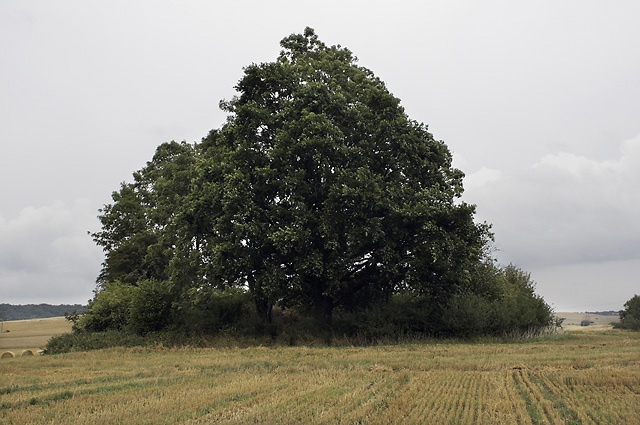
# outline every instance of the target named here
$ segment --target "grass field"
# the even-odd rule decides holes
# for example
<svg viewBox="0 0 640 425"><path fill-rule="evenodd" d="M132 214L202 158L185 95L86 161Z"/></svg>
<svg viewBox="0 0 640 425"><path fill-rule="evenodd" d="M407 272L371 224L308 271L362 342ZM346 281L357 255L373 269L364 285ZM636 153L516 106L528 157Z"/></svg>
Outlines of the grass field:
<svg viewBox="0 0 640 425"><path fill-rule="evenodd" d="M30 350L35 353L43 348L52 336L70 332L72 324L63 317L58 317L54 318L11 321L7 321L3 322L2 327L3 332L0 335L0 355L8 351L17 354L25 350Z"/></svg>
<svg viewBox="0 0 640 425"><path fill-rule="evenodd" d="M542 341L522 343L472 343L438 342L394 346L317 348L304 347L278 348L151 348L115 349L50 356L6 359L0 361L0 424L120 424L207 423L348 424L366 423L491 424L640 424L640 333L617 331L574 332Z"/></svg>

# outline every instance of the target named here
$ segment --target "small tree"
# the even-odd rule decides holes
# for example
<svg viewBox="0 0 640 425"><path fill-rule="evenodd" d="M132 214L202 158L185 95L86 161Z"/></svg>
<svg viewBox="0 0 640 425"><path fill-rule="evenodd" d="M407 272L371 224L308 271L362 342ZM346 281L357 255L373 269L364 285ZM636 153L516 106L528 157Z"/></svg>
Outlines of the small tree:
<svg viewBox="0 0 640 425"><path fill-rule="evenodd" d="M640 330L640 296L636 295L627 301L624 305L625 309L621 310L619 314L621 323L620 327L627 329Z"/></svg>

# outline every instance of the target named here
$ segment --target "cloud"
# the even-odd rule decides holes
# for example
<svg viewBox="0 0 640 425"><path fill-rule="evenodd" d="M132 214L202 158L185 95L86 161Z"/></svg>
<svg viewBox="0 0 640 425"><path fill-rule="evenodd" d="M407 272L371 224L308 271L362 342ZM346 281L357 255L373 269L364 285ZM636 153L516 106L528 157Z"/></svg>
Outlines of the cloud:
<svg viewBox="0 0 640 425"><path fill-rule="evenodd" d="M640 270L640 258L631 260L611 261L596 263L583 263L535 268L530 270L533 279L537 282L536 289L556 311L595 311L622 310L624 302L640 292L637 283L637 277Z"/></svg>
<svg viewBox="0 0 640 425"><path fill-rule="evenodd" d="M465 178L465 201L477 204L479 219L493 223L501 259L530 267L542 267L589 262L623 261L640 258L640 223L637 216L640 206L640 136L622 143L617 159L603 161L567 152L544 156L526 168L505 172L483 168Z"/></svg>
<svg viewBox="0 0 640 425"><path fill-rule="evenodd" d="M53 303L86 302L91 296L102 259L102 253L87 234L88 230L96 229L98 224L88 200L78 200L69 206L59 200L50 206L38 207L28 207L21 210L17 217L8 220L0 216L0 283L2 287L2 302L16 303L45 302Z"/></svg>
<svg viewBox="0 0 640 425"><path fill-rule="evenodd" d="M480 170L465 178L464 183L464 187L468 190L472 190L476 188L480 188L488 184L500 181L502 179L503 175L502 171L495 169L481 167Z"/></svg>

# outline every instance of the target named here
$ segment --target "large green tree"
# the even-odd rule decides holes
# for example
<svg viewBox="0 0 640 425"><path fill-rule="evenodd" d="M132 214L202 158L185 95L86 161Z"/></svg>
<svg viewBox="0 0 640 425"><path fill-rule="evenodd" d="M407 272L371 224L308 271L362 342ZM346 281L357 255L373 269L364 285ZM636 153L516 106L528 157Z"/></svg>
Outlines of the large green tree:
<svg viewBox="0 0 640 425"><path fill-rule="evenodd" d="M287 36L281 43L282 52L275 62L249 65L237 86L238 96L221 104L230 114L226 124L203 139L191 191L182 206L180 217L200 256L203 273L209 282L224 285L248 286L260 314L268 320L273 303L310 309L321 324L330 325L335 308L352 309L390 298L391 294L410 293L427 297L442 305L469 282L469 270L479 261L489 228L474 223L474 206L461 202L463 172L452 168L452 156L446 145L432 136L424 125L409 119L399 101L371 71L356 64L356 59L348 49L323 44L309 27L303 34Z"/></svg>
<svg viewBox="0 0 640 425"><path fill-rule="evenodd" d="M193 326L191 318L218 314L209 324L212 330L243 314L244 290L250 294L259 317L270 322L273 305L310 313L324 329L330 327L336 309L347 315L385 306L397 295L436 316L441 316L457 295L495 293L477 277L489 233L488 225L474 223L475 206L461 202L463 172L452 168L452 155L444 143L433 138L426 126L408 118L399 101L371 71L356 64L356 59L348 49L323 44L311 28L282 40L282 52L274 62L249 65L237 86L238 96L220 105L229 113L227 123L194 145L173 142L160 145L151 161L134 174L133 183L123 183L99 217L103 228L92 236L107 253L85 324L87 329L127 327L143 333L171 326ZM111 322L99 319L110 311Z"/></svg>

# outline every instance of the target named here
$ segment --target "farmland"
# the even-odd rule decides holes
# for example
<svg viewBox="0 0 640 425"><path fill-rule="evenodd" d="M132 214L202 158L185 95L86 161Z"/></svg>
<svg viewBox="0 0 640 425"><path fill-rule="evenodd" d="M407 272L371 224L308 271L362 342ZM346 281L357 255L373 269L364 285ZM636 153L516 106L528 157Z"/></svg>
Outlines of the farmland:
<svg viewBox="0 0 640 425"><path fill-rule="evenodd" d="M574 332L544 340L524 343L483 342L471 343L435 341L426 343L371 347L177 348L123 348L3 360L0 364L0 424L52 423L80 424L237 423L361 423L384 424L389 423L522 424L549 423L587 424L602 423L640 423L640 334L631 332L609 331Z"/></svg>
<svg viewBox="0 0 640 425"><path fill-rule="evenodd" d="M8 351L18 354L24 350L31 350L35 353L44 347L49 339L53 336L63 334L71 331L71 323L67 321L64 317L55 317L53 318L9 321L5 321L2 326L3 331L0 335L0 354L4 353Z"/></svg>

